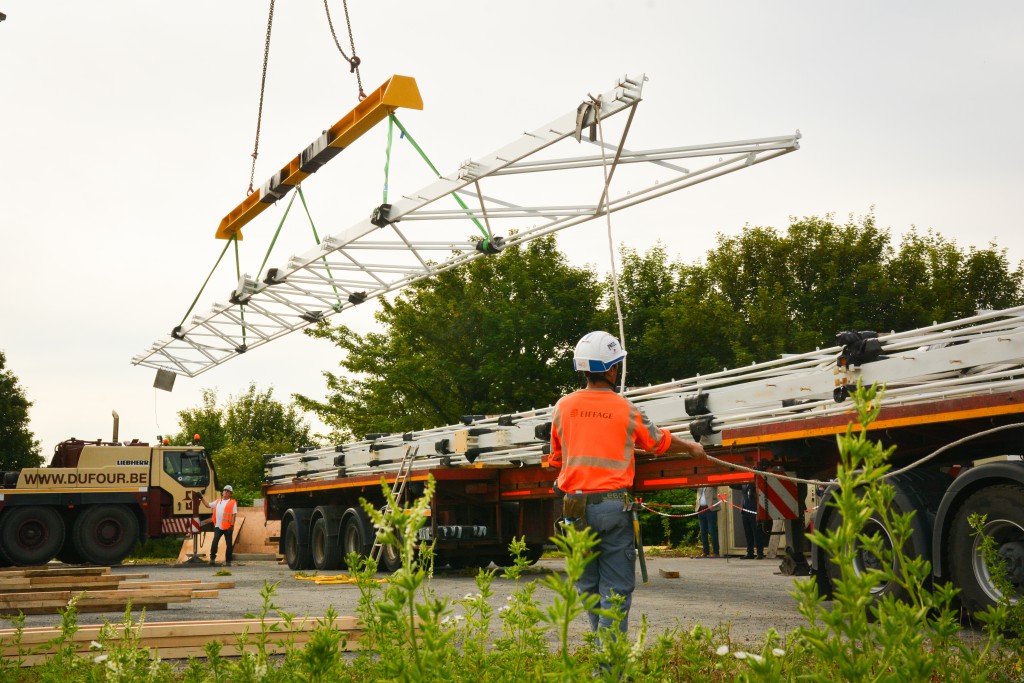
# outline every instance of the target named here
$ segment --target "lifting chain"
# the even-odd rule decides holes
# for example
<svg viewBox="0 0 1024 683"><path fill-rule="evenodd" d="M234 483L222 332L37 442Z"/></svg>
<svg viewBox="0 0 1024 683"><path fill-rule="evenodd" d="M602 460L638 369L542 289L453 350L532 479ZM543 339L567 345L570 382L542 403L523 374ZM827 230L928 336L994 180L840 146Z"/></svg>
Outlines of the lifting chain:
<svg viewBox="0 0 1024 683"><path fill-rule="evenodd" d="M251 195L254 191L254 182L256 162L258 155L258 151L266 80L269 56L275 0L270 0L265 42L265 46L262 70L261 87L260 92L254 150L252 154L252 164L250 180L247 195Z"/></svg>
<svg viewBox="0 0 1024 683"><path fill-rule="evenodd" d="M347 0L343 0L343 4L348 35L351 48L351 57L347 55L341 46L336 34L329 9L328 0L324 0L324 5L331 34L335 44L342 57L347 61L350 67L350 72L356 75L358 90L358 98L361 102L366 97L361 80L361 75L359 69L361 62L360 58L356 54L349 12L347 5Z"/></svg>

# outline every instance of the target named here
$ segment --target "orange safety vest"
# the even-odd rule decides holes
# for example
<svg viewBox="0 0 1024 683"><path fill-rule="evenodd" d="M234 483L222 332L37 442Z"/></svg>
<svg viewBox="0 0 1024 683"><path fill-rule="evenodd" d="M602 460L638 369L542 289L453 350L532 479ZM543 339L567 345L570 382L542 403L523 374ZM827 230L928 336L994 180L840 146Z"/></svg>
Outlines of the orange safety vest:
<svg viewBox="0 0 1024 683"><path fill-rule="evenodd" d="M236 500L232 498L226 501L222 498L214 502L211 506L214 513L214 526L226 530L232 528L237 505Z"/></svg>
<svg viewBox="0 0 1024 683"><path fill-rule="evenodd" d="M567 493L591 493L632 488L635 472L634 450L638 449L658 454L665 452L671 444L671 435L667 429L660 429L630 402L610 389L598 388L577 391L558 400L553 412L551 439L551 454L548 461L552 467L561 468L557 481L558 488Z"/></svg>

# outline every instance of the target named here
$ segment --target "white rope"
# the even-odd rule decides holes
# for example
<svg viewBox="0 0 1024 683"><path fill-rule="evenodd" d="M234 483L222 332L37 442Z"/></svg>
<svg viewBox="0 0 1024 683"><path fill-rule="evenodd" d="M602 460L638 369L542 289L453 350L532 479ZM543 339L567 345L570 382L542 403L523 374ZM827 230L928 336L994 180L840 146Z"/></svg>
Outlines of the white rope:
<svg viewBox="0 0 1024 683"><path fill-rule="evenodd" d="M618 322L620 345L626 351L626 343L624 329L624 323L621 306L612 229L611 213L605 204L605 211L610 259L612 275L613 295ZM595 97L591 95L591 99L594 105L595 117L598 127L601 152L602 166L605 182L602 196L607 198L611 179L609 172L606 151L603 134L603 123L600 115L601 105L601 96ZM620 392L625 393L626 382L627 360L623 357L622 364L622 370L620 374Z"/></svg>
<svg viewBox="0 0 1024 683"><path fill-rule="evenodd" d="M969 435L941 447L924 457L898 470L888 473L886 478L903 474L922 465L946 451L961 445L971 440L1009 429L1020 428L1024 427L1024 422L1003 425ZM836 482L800 478L772 472L759 470L734 463L729 462L707 455L708 460L732 469L744 471L763 476L799 483L814 485L830 485Z"/></svg>

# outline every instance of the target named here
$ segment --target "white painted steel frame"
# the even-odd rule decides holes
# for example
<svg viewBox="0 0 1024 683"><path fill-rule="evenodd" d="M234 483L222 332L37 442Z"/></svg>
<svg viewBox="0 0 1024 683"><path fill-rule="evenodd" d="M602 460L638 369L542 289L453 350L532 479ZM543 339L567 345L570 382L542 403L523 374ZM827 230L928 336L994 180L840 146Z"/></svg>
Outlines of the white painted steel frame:
<svg viewBox="0 0 1024 683"><path fill-rule="evenodd" d="M467 161L456 171L393 203L384 228L364 219L344 232L324 238L319 247L289 259L286 265L260 281L245 275L234 294L239 303L215 303L209 313L194 316L177 334L163 338L132 359L131 363L193 377L256 347L354 306L349 297L372 299L484 256L478 248L479 240L465 236L473 229L466 221L473 219L489 227L493 236L498 226L507 246L517 245L798 150L799 131L793 135L638 151L625 149L624 142L645 77L622 78L614 89L599 96L601 123L621 112L631 111L617 144L603 143L613 153L544 159L534 156L561 142L576 141L578 111L571 112L476 161ZM551 204L533 193L522 198L502 194L500 183L535 174L577 174L591 170L584 203ZM638 190L605 199L603 165L607 162L615 168L642 166L673 174L672 178L645 179ZM437 202L456 193L468 200L468 208L442 208ZM704 160L704 167L691 169L670 163L679 159ZM582 131L597 121L594 111L582 112ZM558 180L545 178L542 188L551 188Z"/></svg>

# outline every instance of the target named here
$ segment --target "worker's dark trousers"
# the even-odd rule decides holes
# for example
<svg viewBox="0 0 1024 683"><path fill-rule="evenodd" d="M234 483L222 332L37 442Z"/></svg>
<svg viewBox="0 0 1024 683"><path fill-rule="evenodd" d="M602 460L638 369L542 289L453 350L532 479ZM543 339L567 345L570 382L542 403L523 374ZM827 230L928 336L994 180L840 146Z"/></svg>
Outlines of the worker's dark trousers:
<svg viewBox="0 0 1024 683"><path fill-rule="evenodd" d="M744 510L741 514L743 526L744 534L746 538L747 556L754 556L756 546L756 557L764 557L765 543L764 536L757 523L755 512Z"/></svg>
<svg viewBox="0 0 1024 683"><path fill-rule="evenodd" d="M575 587L582 594L600 594L600 609L610 609L613 605L611 598L613 593L624 598L621 607L625 615L620 624L621 631L626 632L628 628L628 615L636 582L635 565L637 555L631 513L623 511L623 500L609 500L587 506L587 521L589 528L599 536L599 543L594 549L598 557L586 565L582 575ZM613 622L610 618L588 613L592 631L610 627Z"/></svg>
<svg viewBox="0 0 1024 683"><path fill-rule="evenodd" d="M718 533L718 523L717 508L711 507L705 507L700 509L697 515L700 539L702 544L702 549L705 556L709 555L709 553L720 554L720 547Z"/></svg>
<svg viewBox="0 0 1024 683"><path fill-rule="evenodd" d="M233 548L233 527L228 529L214 528L214 534L211 549L210 562L213 563L216 559L219 541L222 536L226 539L226 553L225 557L227 565L232 562Z"/></svg>

